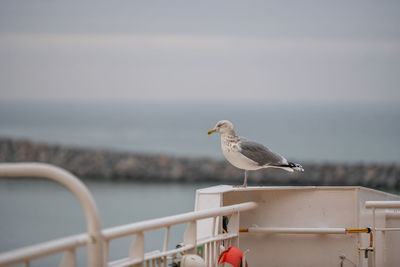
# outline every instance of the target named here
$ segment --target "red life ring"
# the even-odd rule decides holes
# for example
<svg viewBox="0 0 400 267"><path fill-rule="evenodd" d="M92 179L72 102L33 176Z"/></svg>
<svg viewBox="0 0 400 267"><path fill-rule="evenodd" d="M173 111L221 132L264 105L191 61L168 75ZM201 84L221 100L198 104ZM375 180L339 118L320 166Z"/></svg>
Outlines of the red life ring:
<svg viewBox="0 0 400 267"><path fill-rule="evenodd" d="M218 267L242 267L242 262L243 254L241 250L239 248L235 247L229 247L229 248L222 252L219 257L218 262ZM246 263L246 267L247 267L247 261Z"/></svg>

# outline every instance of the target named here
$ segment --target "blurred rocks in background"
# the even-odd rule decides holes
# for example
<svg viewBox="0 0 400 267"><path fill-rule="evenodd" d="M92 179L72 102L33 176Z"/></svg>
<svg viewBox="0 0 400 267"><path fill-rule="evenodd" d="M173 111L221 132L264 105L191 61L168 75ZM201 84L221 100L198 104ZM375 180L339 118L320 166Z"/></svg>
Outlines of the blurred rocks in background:
<svg viewBox="0 0 400 267"><path fill-rule="evenodd" d="M239 184L243 182L244 172L232 166L224 160L219 161L210 159L185 158L162 155L139 154L104 150L98 150L39 144L27 141L0 138L0 162L43 162L53 164L66 169L81 178L90 179L115 181L119 180L132 181L189 182L210 182ZM249 172L249 185L290 185L339 186L343 185L352 186L363 186L373 188L400 189L400 163L384 164L374 164L316 163L300 162L306 171L302 173L289 173L282 170L272 169L266 169Z"/></svg>

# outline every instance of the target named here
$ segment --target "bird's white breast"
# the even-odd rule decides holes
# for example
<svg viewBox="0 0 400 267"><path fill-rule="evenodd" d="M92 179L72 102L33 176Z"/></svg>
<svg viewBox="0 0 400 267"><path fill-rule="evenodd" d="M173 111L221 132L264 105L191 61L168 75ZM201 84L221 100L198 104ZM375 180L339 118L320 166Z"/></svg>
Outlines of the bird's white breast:
<svg viewBox="0 0 400 267"><path fill-rule="evenodd" d="M248 170L254 170L262 168L257 164L257 163L240 153L240 149L235 140L229 137L225 137L221 136L221 145L222 151L226 159L233 165L238 168Z"/></svg>

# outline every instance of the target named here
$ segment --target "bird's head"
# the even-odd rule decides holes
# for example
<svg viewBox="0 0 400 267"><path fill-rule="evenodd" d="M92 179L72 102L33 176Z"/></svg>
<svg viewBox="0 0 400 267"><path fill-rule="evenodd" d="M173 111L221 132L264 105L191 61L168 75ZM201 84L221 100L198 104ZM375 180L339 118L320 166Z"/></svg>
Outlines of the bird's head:
<svg viewBox="0 0 400 267"><path fill-rule="evenodd" d="M221 120L216 124L215 128L212 129L208 131L208 135L213 134L211 133L217 132L221 134L222 135L227 135L225 134L231 135L235 135L234 128L233 124L230 121L226 120Z"/></svg>

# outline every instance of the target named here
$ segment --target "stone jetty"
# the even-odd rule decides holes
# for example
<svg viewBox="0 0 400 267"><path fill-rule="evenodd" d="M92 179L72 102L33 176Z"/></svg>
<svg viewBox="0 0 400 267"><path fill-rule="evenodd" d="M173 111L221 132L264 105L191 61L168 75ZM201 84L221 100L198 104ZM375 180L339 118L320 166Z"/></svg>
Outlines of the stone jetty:
<svg viewBox="0 0 400 267"><path fill-rule="evenodd" d="M141 154L106 150L101 150L42 144L29 141L0 138L0 162L43 162L53 164L66 169L83 179L90 179L116 181L189 182L214 182L220 184L242 184L244 172L232 166L224 160L217 160L202 158L187 158L162 155ZM281 170L267 169L249 172L249 184L254 185L321 185L328 186L351 185L400 190L400 163L377 164L367 163L350 164L342 163L325 163L301 162L306 172L301 173L289 173Z"/></svg>

